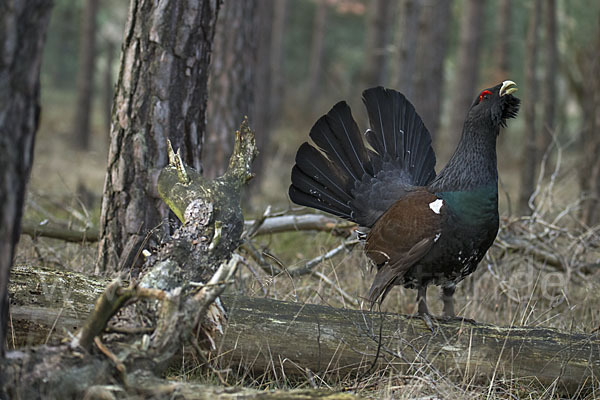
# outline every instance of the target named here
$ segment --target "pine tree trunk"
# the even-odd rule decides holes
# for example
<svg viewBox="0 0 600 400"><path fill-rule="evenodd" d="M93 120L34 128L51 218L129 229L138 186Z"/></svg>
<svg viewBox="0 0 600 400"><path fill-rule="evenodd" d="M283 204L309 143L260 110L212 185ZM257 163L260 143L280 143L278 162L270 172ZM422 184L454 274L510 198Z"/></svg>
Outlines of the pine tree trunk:
<svg viewBox="0 0 600 400"><path fill-rule="evenodd" d="M521 171L521 181L518 205L518 211L524 214L530 212L529 200L535 189L535 180L538 161L536 140L537 136L537 132L535 106L538 95L538 86L535 74L537 64L538 48L538 34L541 16L541 0L534 0L532 11L531 9L527 37L527 44L525 74L525 92L527 96L524 106L525 131L527 136L525 145L523 149Z"/></svg>
<svg viewBox="0 0 600 400"><path fill-rule="evenodd" d="M478 79L480 66L480 56L482 44L485 2L484 0L466 0L465 5L465 12L461 23L459 43L457 58L457 69L456 76L454 80L452 105L449 129L452 145L447 146L453 149L460 139L466 115L469 108L475 98L479 83Z"/></svg>
<svg viewBox="0 0 600 400"><path fill-rule="evenodd" d="M0 189L0 358L3 358L9 311L8 284L15 247L18 243L26 186L32 165L34 141L39 119L40 107L39 103L40 87L39 75L46 29L48 24L52 2L47 0L32 0L24 1L6 0L0 3ZM0 397L5 398L1 392Z"/></svg>
<svg viewBox="0 0 600 400"><path fill-rule="evenodd" d="M239 126L244 117L252 115L254 108L254 81L257 58L256 58L257 4L256 0L249 0L241 2L225 2L219 13L216 30L210 73L210 96L208 106L208 124L207 135L203 151L204 175L210 178L214 178L221 175L225 170L227 161L232 150L231 135Z"/></svg>
<svg viewBox="0 0 600 400"><path fill-rule="evenodd" d="M416 0L404 0L401 5L400 18L400 25L397 48L399 49L399 66L397 75L397 79L392 85L403 93L409 99L414 99L414 90L417 59L415 52L417 48L418 34L418 25L420 12L421 2Z"/></svg>
<svg viewBox="0 0 600 400"><path fill-rule="evenodd" d="M444 64L449 34L452 0L435 0L422 6L420 18L420 32L419 45L417 49L417 65L415 89L417 94L413 100L417 111L422 118L433 138L437 135L439 128L443 95L444 77Z"/></svg>
<svg viewBox="0 0 600 400"><path fill-rule="evenodd" d="M365 68L363 72L363 81L365 87L369 87L387 84L387 64L389 52L387 48L390 43L391 35L395 14L395 2L391 0L372 0L371 5L370 15L368 20L365 53Z"/></svg>
<svg viewBox="0 0 600 400"><path fill-rule="evenodd" d="M132 0L124 36L123 51L112 116L111 138L107 173L104 190L100 226L99 257L95 272L102 273L133 268L146 237L154 228L166 235L169 231L169 210L156 191L156 181L161 168L167 164L166 140L170 139L175 149L181 149L183 160L197 170L201 170L200 156L206 120L207 84L212 43L219 4L219 0L203 0L199 2L184 2L169 0L158 3L147 0Z"/></svg>
<svg viewBox="0 0 600 400"><path fill-rule="evenodd" d="M90 119L92 106L96 52L96 16L99 4L99 0L86 0L82 16L80 31L82 33L79 52L79 67L77 81L77 100L73 126L73 135L75 142L80 149L88 149L91 135Z"/></svg>

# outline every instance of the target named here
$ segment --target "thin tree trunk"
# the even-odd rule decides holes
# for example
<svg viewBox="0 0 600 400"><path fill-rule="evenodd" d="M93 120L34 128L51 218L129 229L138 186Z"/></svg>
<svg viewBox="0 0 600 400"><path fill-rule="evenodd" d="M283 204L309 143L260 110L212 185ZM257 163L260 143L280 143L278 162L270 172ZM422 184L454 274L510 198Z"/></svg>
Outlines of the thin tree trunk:
<svg viewBox="0 0 600 400"><path fill-rule="evenodd" d="M389 52L387 48L390 43L392 28L394 17L394 8L395 2L391 0L372 0L371 5L370 16L368 20L365 53L365 68L363 72L363 79L365 87L369 87L379 85L385 85L387 82L387 64Z"/></svg>
<svg viewBox="0 0 600 400"><path fill-rule="evenodd" d="M600 156L600 134L600 85L600 33L597 29L595 40L574 57L581 76L581 82L576 82L571 78L571 84L575 86L577 98L583 111L581 144L583 143L581 167L579 169L579 180L583 198L581 220L590 227L594 227L600 224Z"/></svg>
<svg viewBox="0 0 600 400"><path fill-rule="evenodd" d="M449 128L452 144L448 146L453 149L460 139L462 132L465 119L467 112L475 97L479 82L478 79L480 67L480 58L482 43L485 2L484 0L466 0L465 5L465 12L461 23L459 43L457 58L457 69L453 89L453 98Z"/></svg>
<svg viewBox="0 0 600 400"><path fill-rule="evenodd" d="M40 89L39 75L46 29L48 24L52 2L45 0L34 0L22 1L8 0L0 3L0 190L0 358L3 358L9 311L8 283L15 247L19 241L21 220L26 187L32 165L35 134L38 126L40 107L39 103ZM5 398L4 394L0 391L0 397Z"/></svg>
<svg viewBox="0 0 600 400"><path fill-rule="evenodd" d="M327 2L324 0L318 0L315 12L312 33L312 39L309 60L309 73L307 87L308 89L306 101L308 109L313 109L318 103L316 100L322 84L322 76L324 49L324 40L326 32L326 26L328 10Z"/></svg>
<svg viewBox="0 0 600 400"><path fill-rule="evenodd" d="M281 114L285 88L283 69L285 29L288 17L289 0L275 0L274 4L272 28L272 37L270 41L270 57L271 89L270 100L271 128L276 128L279 123ZM257 166L255 162L255 170L258 171Z"/></svg>
<svg viewBox="0 0 600 400"><path fill-rule="evenodd" d="M510 0L501 0L499 4L498 29L497 30L495 52L496 58L496 77L495 81L499 82L508 79L508 75L510 71L510 67L509 63L510 57L510 48L509 43L511 27L512 1Z"/></svg>
<svg viewBox="0 0 600 400"><path fill-rule="evenodd" d="M536 115L535 110L536 99L538 98L538 87L535 74L537 64L538 50L538 33L540 25L542 0L534 0L530 15L527 36L527 44L525 74L525 90L527 97L524 107L525 131L527 136L525 145L523 149L521 171L521 181L518 205L518 210L522 213L527 213L530 209L529 204L529 200L535 189L535 180L538 161L536 140L537 136L535 119Z"/></svg>
<svg viewBox="0 0 600 400"><path fill-rule="evenodd" d="M409 99L414 99L414 94L415 78L417 62L417 58L415 52L417 48L418 34L418 25L420 12L421 2L416 0L404 0L401 5L400 18L400 26L398 38L399 60L399 66L396 81L392 84L405 95Z"/></svg>
<svg viewBox="0 0 600 400"><path fill-rule="evenodd" d="M206 142L203 151L204 175L210 178L214 178L221 175L225 170L227 161L232 150L231 133L235 131L245 116L252 115L254 108L254 83L256 63L256 32L258 28L257 15L257 0L248 0L241 2L226 2L221 10L217 23L209 83L210 91L208 106L208 126ZM244 59L244 63L239 62Z"/></svg>
<svg viewBox="0 0 600 400"><path fill-rule="evenodd" d="M94 76L96 53L96 18L99 2L99 0L86 0L82 16L81 25L82 38L81 38L79 54L79 67L77 81L77 100L73 126L73 135L75 142L80 149L88 149L91 135L90 119L92 112L92 107Z"/></svg>
<svg viewBox="0 0 600 400"><path fill-rule="evenodd" d="M123 51L113 110L108 166L104 190L100 224L99 257L95 272L100 273L134 268L145 237L161 224L160 230L164 235L169 233L169 210L156 191L156 183L160 169L167 164L167 139L180 151L185 162L197 170L201 170L200 156L206 121L207 83L212 43L219 4L219 0L205 0L198 2L184 2L169 0L158 3L147 0L134 0L131 5L124 37Z"/></svg>
<svg viewBox="0 0 600 400"><path fill-rule="evenodd" d="M115 49L116 45L112 41L108 40L105 43L106 61L104 73L104 82L103 105L103 111L105 118L106 132L110 132L110 128L112 119L111 111L114 97L114 86L115 84L113 74L113 66L115 54Z"/></svg>
<svg viewBox="0 0 600 400"><path fill-rule="evenodd" d="M439 130L444 84L444 66L449 34L452 0L434 0L421 7L419 45L417 49L417 67L415 88L418 95L414 97L413 101L417 111L422 118L432 137L436 136Z"/></svg>
<svg viewBox="0 0 600 400"><path fill-rule="evenodd" d="M543 126L540 132L539 143L539 153L542 154L547 151L552 141L552 137L555 133L555 122L557 91L557 84L556 78L558 67L557 29L556 0L547 0L545 3L545 62L545 71L543 103ZM553 169L549 168L545 171L549 172Z"/></svg>
<svg viewBox="0 0 600 400"><path fill-rule="evenodd" d="M259 153L254 163L255 178L250 184L250 190L254 191L260 188L266 156L269 152L270 138L276 126L282 110L283 90L282 72L283 52L283 40L287 15L288 0L257 0L258 4L257 61L254 89L256 98L254 113L250 119L250 123L256 133L256 140Z"/></svg>

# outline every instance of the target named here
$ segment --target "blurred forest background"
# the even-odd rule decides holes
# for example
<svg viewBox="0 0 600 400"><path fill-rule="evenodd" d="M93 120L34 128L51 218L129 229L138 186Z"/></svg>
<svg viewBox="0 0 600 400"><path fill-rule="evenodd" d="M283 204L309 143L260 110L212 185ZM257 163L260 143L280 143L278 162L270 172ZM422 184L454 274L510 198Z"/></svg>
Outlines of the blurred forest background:
<svg viewBox="0 0 600 400"><path fill-rule="evenodd" d="M499 324L520 314L525 324L534 306L522 300L536 290L535 279L551 263L569 283L581 288L571 277L598 264L597 246L600 209L600 3L596 1L429 0L248 0L221 4L213 46L209 84L207 131L203 136L202 170L210 178L222 173L232 147L232 134L246 114L256 133L260 154L254 165L256 176L246 193L246 219L261 214L270 205L270 213L311 211L293 208L287 194L295 151L307 139L311 125L337 101L347 99L362 130L368 127L361 99L363 89L380 84L400 90L412 100L433 136L440 171L456 147L467 110L479 91L508 79L517 82L522 105L520 114L499 136L501 232L494 249L487 258L488 268L508 264L491 275L482 268L468 280L463 311L470 317ZM42 66L42 117L35 150L35 159L26 205L25 222L98 232L103 187L106 174L112 106L128 4L114 0L55 0ZM359 257L322 265L322 274L335 278L331 300L309 281L293 282L286 278L244 281L251 294L268 293L276 298L346 304L349 295L340 296L340 287L358 297L366 293L369 276L365 260ZM339 237L292 232L262 237L254 246L278 265L299 266L339 245ZM23 237L17 259L56 265L89 272L98 261L98 245L80 246L49 240L44 245ZM581 329L600 323L600 316L592 309L599 299L596 281L581 277L586 285L569 299L565 283L558 294L543 298L549 311L559 313L555 303L584 302L589 306L576 312L593 315ZM390 310L411 313L412 292L399 290L387 304ZM521 312L507 306L508 318L496 313L500 303L509 305L514 301ZM527 285L513 285L521 273L528 274ZM571 318L553 320L564 328ZM493 289L497 297L477 296ZM342 265L347 274L337 275L336 267ZM507 295L508 287L521 295ZM533 259L542 263L531 269ZM514 257L513 250L526 258Z"/></svg>
<svg viewBox="0 0 600 400"><path fill-rule="evenodd" d="M252 187L249 209L259 210L270 204L279 208L288 207L287 188L295 151L301 142L307 140L310 126L338 100L347 99L364 130L367 126L359 96L365 88L376 85L390 86L408 95L433 135L439 170L451 154L459 138L465 113L478 91L509 78L518 83L523 104L520 116L501 134L498 151L502 191L501 208L505 214L531 213L530 195L535 192L542 162L546 160L542 177L550 178L561 149L558 202L568 203L578 199L582 221L593 226L600 217L597 206L600 189L599 145L600 105L600 3L592 1L531 0L527 1L439 0L254 0L225 3L221 8L213 52L209 100L208 131L204 138L203 169L209 177L221 172L231 149L231 134L246 114L257 133L261 153L255 167L257 178ZM52 15L42 67L42 123L38 136L31 191L61 203L78 197L90 211L92 223L97 221L107 158L113 90L118 72L120 52L128 2L109 0L56 0Z"/></svg>
<svg viewBox="0 0 600 400"><path fill-rule="evenodd" d="M466 112L480 90L509 79L518 83L521 114L501 131L498 143L501 226L499 236L478 269L457 290L457 314L498 325L552 326L566 331L593 332L600 326L599 232L600 216L600 2L596 0L239 0L221 4L213 45L209 84L207 128L203 135L202 173L212 178L222 173L232 148L233 134L246 114L256 134L260 152L254 166L255 178L246 192L246 219L263 214L269 206L271 215L312 211L291 206L287 193L296 150L306 139L313 123L341 99L349 103L362 130L367 128L366 114L361 103L362 90L380 84L403 92L414 104L433 137L438 172L452 154L459 139ZM118 0L55 0L45 46L41 76L42 113L23 224L45 224L98 233L111 129L117 111L112 109L129 2ZM252 238L241 252L250 264L239 271L232 289L253 296L354 308L359 308L372 279L365 258L357 252L345 251L346 240L328 232L289 232ZM99 255L97 242L71 243L32 236L22 236L15 262L92 272ZM403 313L414 313L413 291L398 289L392 291L381 309ZM472 386L443 380L435 383L440 398L470 397ZM175 375L192 376L196 368L184 366ZM442 302L433 298L432 313L437 314ZM292 277L287 268L306 270ZM507 382L507 393L521 393ZM271 387L267 378L256 386ZM335 248L335 257L322 257ZM282 388L289 382L275 382Z"/></svg>

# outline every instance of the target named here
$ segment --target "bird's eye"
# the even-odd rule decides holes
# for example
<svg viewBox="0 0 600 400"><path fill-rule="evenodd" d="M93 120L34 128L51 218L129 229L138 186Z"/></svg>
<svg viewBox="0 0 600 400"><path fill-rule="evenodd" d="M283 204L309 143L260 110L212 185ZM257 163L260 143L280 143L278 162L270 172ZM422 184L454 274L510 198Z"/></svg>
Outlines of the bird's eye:
<svg viewBox="0 0 600 400"><path fill-rule="evenodd" d="M480 102L484 100L484 99L488 99L492 94L489 90L485 90L479 95Z"/></svg>

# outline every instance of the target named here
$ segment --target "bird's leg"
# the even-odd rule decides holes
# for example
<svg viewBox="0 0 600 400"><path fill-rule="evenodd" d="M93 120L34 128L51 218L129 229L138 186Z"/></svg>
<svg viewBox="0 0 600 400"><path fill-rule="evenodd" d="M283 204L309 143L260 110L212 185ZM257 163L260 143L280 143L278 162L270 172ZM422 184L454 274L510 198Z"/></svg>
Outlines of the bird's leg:
<svg viewBox="0 0 600 400"><path fill-rule="evenodd" d="M417 306L418 306L417 310L418 316L420 316L431 331L434 332L433 324L428 309L426 301L426 297L427 285L423 285L418 287L417 300Z"/></svg>
<svg viewBox="0 0 600 400"><path fill-rule="evenodd" d="M455 317L454 305L453 296L455 292L456 288L453 284L452 286L444 287L442 289L443 311L444 316L450 318Z"/></svg>
<svg viewBox="0 0 600 400"><path fill-rule="evenodd" d="M417 302L418 310L418 314L421 315L429 315L428 306L427 308L426 299L427 286L423 285L418 287Z"/></svg>

